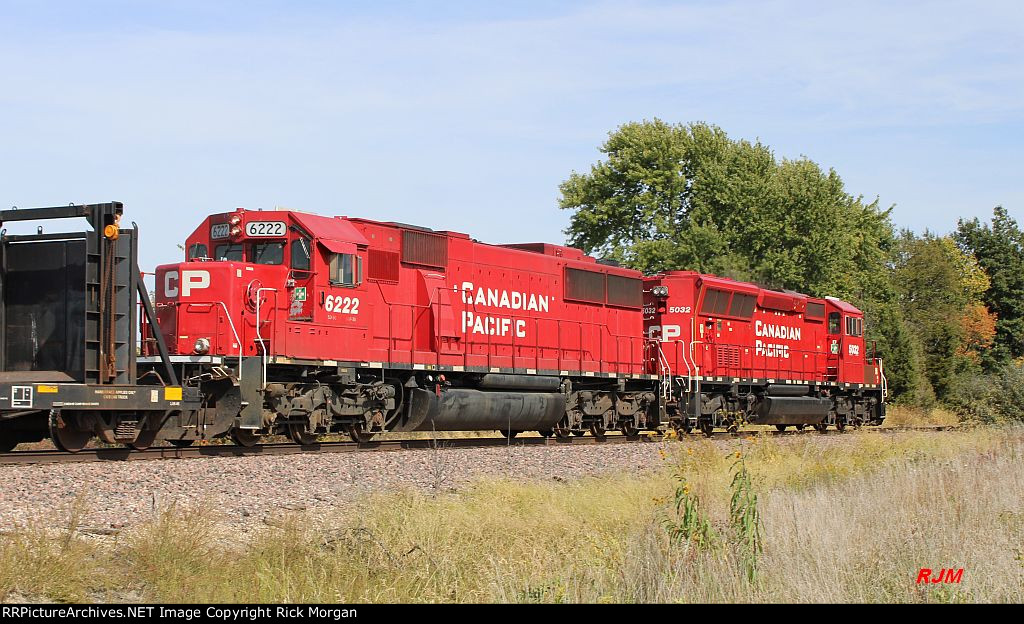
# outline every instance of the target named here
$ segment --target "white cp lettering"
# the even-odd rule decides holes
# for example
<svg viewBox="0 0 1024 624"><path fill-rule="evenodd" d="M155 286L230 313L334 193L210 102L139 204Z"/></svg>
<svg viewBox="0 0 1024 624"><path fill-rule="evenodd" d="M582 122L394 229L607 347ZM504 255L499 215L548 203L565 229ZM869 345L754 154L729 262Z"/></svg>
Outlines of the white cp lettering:
<svg viewBox="0 0 1024 624"><path fill-rule="evenodd" d="M165 293L168 298L176 298L179 294L178 284L180 281L180 294L185 297L190 296L193 290L197 290L209 288L211 281L210 275L208 271L185 270L181 272L180 277L178 271L170 271L165 274Z"/></svg>
<svg viewBox="0 0 1024 624"><path fill-rule="evenodd" d="M669 342L681 336L681 327L677 325L667 325L663 326L651 326L648 330L650 340L658 340L661 342Z"/></svg>

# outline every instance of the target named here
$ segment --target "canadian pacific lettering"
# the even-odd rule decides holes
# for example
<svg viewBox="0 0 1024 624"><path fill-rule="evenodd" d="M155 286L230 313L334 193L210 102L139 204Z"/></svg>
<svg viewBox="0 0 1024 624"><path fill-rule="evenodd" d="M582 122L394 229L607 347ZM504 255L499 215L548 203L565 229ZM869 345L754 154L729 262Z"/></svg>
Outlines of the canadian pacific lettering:
<svg viewBox="0 0 1024 624"><path fill-rule="evenodd" d="M513 335L519 339L527 336L528 325L526 320L505 316L497 316L480 313L476 308L495 308L530 312L549 313L551 296L519 291L488 288L475 288L471 282L463 282L461 286L462 302L470 309L463 310L461 326L463 334L471 334L503 337Z"/></svg>
<svg viewBox="0 0 1024 624"><path fill-rule="evenodd" d="M799 342L801 338L801 328L784 325L771 324L759 320L755 321L755 336L760 337ZM790 355L790 348L788 344L766 342L759 339L755 341L755 355L774 358L788 359Z"/></svg>

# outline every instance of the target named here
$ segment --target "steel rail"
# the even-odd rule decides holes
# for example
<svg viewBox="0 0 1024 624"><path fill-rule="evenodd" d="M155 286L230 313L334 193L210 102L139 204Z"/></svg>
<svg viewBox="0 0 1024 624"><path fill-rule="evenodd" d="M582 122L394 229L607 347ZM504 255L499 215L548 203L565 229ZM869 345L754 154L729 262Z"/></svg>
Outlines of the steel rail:
<svg viewBox="0 0 1024 624"><path fill-rule="evenodd" d="M653 443L671 439L663 435L642 433L639 437L630 439L623 435L609 434L603 441L591 436L574 436L568 439L536 437L523 437L510 440L498 437L422 439L400 440L373 440L364 443L351 441L323 442L310 445L299 445L292 443L273 443L247 447L235 445L210 445L183 447L163 446L140 450L126 448L88 448L76 453L69 453L57 450L40 450L14 451L0 454L0 465L26 465L170 459L190 459L214 457L256 457L267 456L435 449L492 448L496 447L571 446L631 443ZM815 430L809 428L802 431L758 431L716 432L712 439L770 436L823 435ZM933 426L862 428L857 431L884 433L895 433L921 431L928 432L955 430L960 426ZM850 427L847 431L827 430L828 436L854 431ZM689 434L685 439L707 439L698 433Z"/></svg>

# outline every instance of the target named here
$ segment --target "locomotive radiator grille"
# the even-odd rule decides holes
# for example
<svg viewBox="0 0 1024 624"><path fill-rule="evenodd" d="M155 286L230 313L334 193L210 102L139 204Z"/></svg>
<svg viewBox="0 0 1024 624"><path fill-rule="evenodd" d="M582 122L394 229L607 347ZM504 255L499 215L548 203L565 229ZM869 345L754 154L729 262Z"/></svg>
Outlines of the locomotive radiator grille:
<svg viewBox="0 0 1024 624"><path fill-rule="evenodd" d="M716 347L716 365L718 369L734 369L740 367L740 350L738 346L726 345L720 345Z"/></svg>

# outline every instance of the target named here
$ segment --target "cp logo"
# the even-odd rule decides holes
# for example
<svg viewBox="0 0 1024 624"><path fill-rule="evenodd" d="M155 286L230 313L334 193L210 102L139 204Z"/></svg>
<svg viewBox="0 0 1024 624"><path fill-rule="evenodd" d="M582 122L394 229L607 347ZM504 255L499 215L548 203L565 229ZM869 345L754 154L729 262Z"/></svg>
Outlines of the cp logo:
<svg viewBox="0 0 1024 624"><path fill-rule="evenodd" d="M169 271L165 274L164 283L164 288L165 296L170 299L176 298L180 295L184 297L190 297L193 290L206 289L210 287L211 281L210 273L208 271L196 270L185 270L180 273L177 271Z"/></svg>

